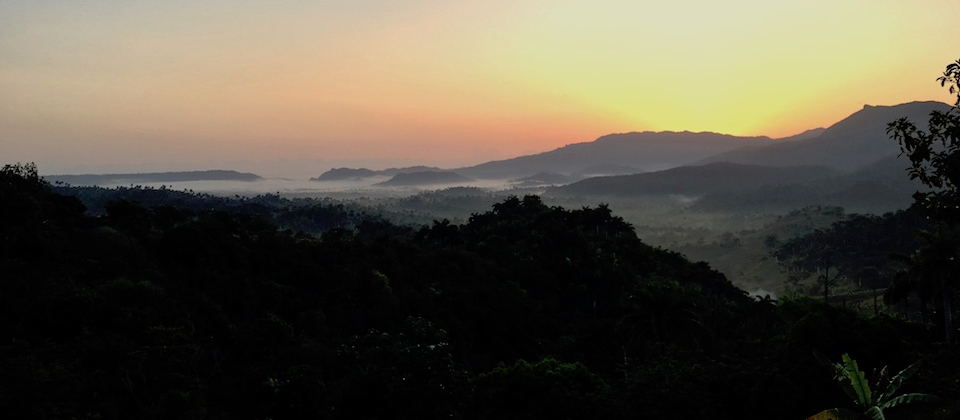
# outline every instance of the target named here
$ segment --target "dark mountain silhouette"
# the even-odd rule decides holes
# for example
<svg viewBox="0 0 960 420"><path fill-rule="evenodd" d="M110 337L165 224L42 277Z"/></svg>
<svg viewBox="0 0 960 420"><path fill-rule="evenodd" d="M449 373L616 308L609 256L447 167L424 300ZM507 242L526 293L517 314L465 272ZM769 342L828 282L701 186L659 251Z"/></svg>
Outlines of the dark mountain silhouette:
<svg viewBox="0 0 960 420"><path fill-rule="evenodd" d="M472 180L454 172L444 171L421 171L423 172L400 173L396 174L390 180L375 184L381 186L418 186L469 182Z"/></svg>
<svg viewBox="0 0 960 420"><path fill-rule="evenodd" d="M344 168L333 168L315 178L309 178L313 181L334 181L367 178L377 176L379 172L364 168L360 168L356 169L343 167Z"/></svg>
<svg viewBox="0 0 960 420"><path fill-rule="evenodd" d="M575 143L551 151L455 169L456 173L475 179L511 179L537 182L538 174L554 174L579 178L596 176L638 174L691 165L725 162L764 166L821 166L849 172L899 153L898 145L886 136L886 124L900 117L907 117L915 121L925 121L932 110L947 110L949 105L928 101L889 106L868 106L828 128L816 128L790 137L774 140L768 137L742 137L706 132L637 132L607 135L590 142ZM343 168L331 169L313 180L323 181L367 178L377 176L391 176L403 173L437 171L441 169L420 166L379 171Z"/></svg>
<svg viewBox="0 0 960 420"><path fill-rule="evenodd" d="M441 169L436 167L422 166L417 166L401 168L391 168L383 170L372 170L365 168L333 168L315 178L311 178L311 180L318 181L331 181L354 180L382 176L394 176L398 174L433 171L441 171Z"/></svg>
<svg viewBox="0 0 960 420"><path fill-rule="evenodd" d="M262 180L263 178L257 175L229 170L206 170L204 171L168 172L150 173L108 174L66 175L51 175L43 177L49 182L54 183L60 182L72 185L94 185L138 183L177 182L200 181L244 181L248 182Z"/></svg>
<svg viewBox="0 0 960 420"><path fill-rule="evenodd" d="M701 197L693 206L703 211L782 211L812 205L840 206L853 211L880 213L905 208L910 205L912 193L922 186L910 180L906 172L909 162L897 158L900 146L886 135L887 123L906 116L924 127L931 111L949 109L948 105L937 102L915 102L893 106L868 106L826 129L817 129L764 144L747 146L702 160L705 165L675 168L663 171L634 175L590 178L562 187L549 189L548 194L585 196L594 195L629 197L643 195L683 194Z"/></svg>
<svg viewBox="0 0 960 420"><path fill-rule="evenodd" d="M719 162L701 166L686 166L655 172L630 175L588 178L565 186L553 188L546 192L550 195L568 195L587 196L594 195L627 197L632 196L673 194L698 195L751 189L767 185L799 183L825 178L836 172L828 168L811 166L779 168L775 167Z"/></svg>
<svg viewBox="0 0 960 420"><path fill-rule="evenodd" d="M819 127L821 128L810 129L803 132L799 134L783 138L777 139L777 141L789 141L802 140L816 137L823 133L827 128Z"/></svg>
<svg viewBox="0 0 960 420"><path fill-rule="evenodd" d="M717 162L701 166L688 166L650 173L589 178L568 185L548 189L544 195L563 196L598 196L623 198L654 195L684 195L700 197L692 207L699 211L757 211L780 212L813 205L842 207L854 212L873 213L879 214L909 207L912 194L923 187L917 182L910 180L906 172L908 164L904 158L889 156L852 172L843 172L829 167L813 166L776 167Z"/></svg>
<svg viewBox="0 0 960 420"><path fill-rule="evenodd" d="M585 177L594 176L623 175L626 175L645 172L636 167L627 165L607 164L602 164L585 168L579 173Z"/></svg>
<svg viewBox="0 0 960 420"><path fill-rule="evenodd" d="M476 178L495 179L516 179L540 173L555 173L568 175L591 174L596 175L598 171L612 170L616 173L622 173L626 170L633 173L648 172L686 165L714 155L746 146L767 144L773 140L767 137L739 137L714 133L670 132L636 132L621 134L613 134L601 137L594 141L568 145L548 152L486 163L470 167L455 169L457 173Z"/></svg>
<svg viewBox="0 0 960 420"><path fill-rule="evenodd" d="M695 209L705 211L786 211L812 205L843 207L852 212L880 214L906 208L913 202L911 195L919 189L924 189L920 183L909 179L905 168L909 165L905 158L891 156L865 166L858 170L804 183L770 185L740 191L712 193L706 195L694 205Z"/></svg>
<svg viewBox="0 0 960 420"><path fill-rule="evenodd" d="M907 117L924 127L931 111L936 110L946 111L950 106L939 102L928 101L926 102L915 102L892 106L868 106L822 131L810 131L788 139L781 139L759 147L743 148L723 153L704 159L698 163L725 162L777 166L817 165L826 166L844 171L854 171L884 158L899 155L899 145L890 139L886 132L887 124L901 117Z"/></svg>

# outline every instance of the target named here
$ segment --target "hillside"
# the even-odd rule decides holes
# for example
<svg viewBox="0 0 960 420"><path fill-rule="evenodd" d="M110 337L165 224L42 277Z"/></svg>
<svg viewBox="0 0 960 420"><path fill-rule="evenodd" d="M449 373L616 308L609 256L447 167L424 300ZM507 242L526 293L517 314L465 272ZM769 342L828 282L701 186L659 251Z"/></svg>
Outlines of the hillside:
<svg viewBox="0 0 960 420"><path fill-rule="evenodd" d="M703 159L698 163L725 162L760 165L781 166L816 165L826 166L843 171L854 171L882 159L899 154L899 145L886 134L887 124L901 117L907 117L914 121L925 123L931 111L936 110L946 111L950 106L939 102L928 101L907 103L893 106L868 106L820 132L810 132L806 137L792 140L780 140L758 147L745 148L722 153Z"/></svg>
<svg viewBox="0 0 960 420"><path fill-rule="evenodd" d="M454 169L458 173L475 178L498 179L520 178L540 173L554 173L568 175L597 175L647 172L685 165L714 155L746 146L764 144L772 141L766 137L739 137L714 133L670 132L636 132L632 133L606 135L593 141L568 145L548 152L486 163L470 167Z"/></svg>
<svg viewBox="0 0 960 420"><path fill-rule="evenodd" d="M767 185L790 184L825 178L833 172L827 168L810 166L781 168L720 162L701 166L687 166L655 172L639 174L590 178L567 185L549 189L546 195L618 196L622 197L633 196L673 194L696 195L711 193L721 193L752 189Z"/></svg>
<svg viewBox="0 0 960 420"><path fill-rule="evenodd" d="M529 177L538 178L550 173L554 178L572 180L598 176L639 174L686 166L700 166L711 163L723 162L762 166L817 166L831 168L837 171L852 172L885 158L898 155L898 145L886 136L887 123L901 117L908 117L916 121L925 121L931 110L947 110L947 104L927 101L890 106L868 106L827 128L815 128L790 137L773 140L767 137L742 137L706 132L637 132L605 135L593 141L572 144L542 153L483 163L478 165L453 169L458 174L474 179L525 180ZM408 168L395 168L379 171L366 169L334 168L312 179L322 181L366 178L416 172L441 171L437 168L419 166ZM522 185L538 184L537 180Z"/></svg>
<svg viewBox="0 0 960 420"><path fill-rule="evenodd" d="M812 205L842 207L851 212L879 214L906 208L912 203L911 195L923 186L918 182L910 180L906 172L907 162L905 158L889 156L850 173L841 173L808 182L776 185L766 185L738 191L717 191L706 194L692 206L692 210L708 212L770 212L781 213Z"/></svg>
<svg viewBox="0 0 960 420"><path fill-rule="evenodd" d="M381 170L373 170L365 168L333 168L323 173L315 178L310 179L314 181L332 181L353 180L383 176L394 176L398 174L432 171L440 171L440 168L425 166L418 166L399 168L392 168Z"/></svg>

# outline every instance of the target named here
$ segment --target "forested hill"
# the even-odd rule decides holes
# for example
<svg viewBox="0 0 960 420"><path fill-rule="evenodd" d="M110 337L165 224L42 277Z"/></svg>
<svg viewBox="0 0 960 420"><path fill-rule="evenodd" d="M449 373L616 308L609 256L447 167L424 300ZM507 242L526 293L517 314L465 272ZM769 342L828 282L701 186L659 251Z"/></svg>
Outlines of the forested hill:
<svg viewBox="0 0 960 420"><path fill-rule="evenodd" d="M700 166L685 166L662 171L637 174L589 178L567 185L550 188L546 193L564 195L636 197L646 195L671 194L687 194L696 195L710 193L715 194L754 189L764 186L782 184L797 184L827 177L834 173L830 168L810 166L786 167L788 168L718 162Z"/></svg>
<svg viewBox="0 0 960 420"><path fill-rule="evenodd" d="M824 409L851 404L827 371L812 358L814 348L834 360L849 351L867 369L888 364L896 371L923 356L928 360L911 390L956 394L956 357L932 344L921 327L883 315L870 318L811 299L752 300L704 263L692 263L676 253L647 246L606 205L572 210L545 206L537 196L511 197L459 226L442 220L415 230L380 221L326 229L319 235L280 229L270 220L283 220L284 207L273 207L271 219L238 205L197 210L125 200L107 202L102 216L92 216L80 198L58 194L30 166L8 165L0 173L0 230L3 241L0 266L0 410L9 418L416 418L665 418L803 419Z"/></svg>

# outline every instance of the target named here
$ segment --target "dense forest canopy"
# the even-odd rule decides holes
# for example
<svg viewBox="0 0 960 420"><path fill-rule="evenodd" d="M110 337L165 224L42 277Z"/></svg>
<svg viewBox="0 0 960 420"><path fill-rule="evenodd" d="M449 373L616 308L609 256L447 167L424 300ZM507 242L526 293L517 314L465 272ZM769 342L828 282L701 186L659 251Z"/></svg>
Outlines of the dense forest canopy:
<svg viewBox="0 0 960 420"><path fill-rule="evenodd" d="M648 246L606 204L572 210L544 204L538 196L510 197L458 225L443 219L419 228L402 226L334 204L313 201L296 204L280 197L226 198L166 190L125 188L111 190L53 187L38 177L33 165L6 165L0 173L3 250L0 261L0 407L11 416L29 418L373 418L805 418L830 407L854 407L814 356L814 350L835 361L848 352L866 369L900 369L923 359L919 372L903 389L950 397L912 411L890 411L891 418L947 418L956 415L959 365L954 347L941 344L942 335L882 311L874 316L812 298L752 299L704 263L691 262L675 252Z"/></svg>

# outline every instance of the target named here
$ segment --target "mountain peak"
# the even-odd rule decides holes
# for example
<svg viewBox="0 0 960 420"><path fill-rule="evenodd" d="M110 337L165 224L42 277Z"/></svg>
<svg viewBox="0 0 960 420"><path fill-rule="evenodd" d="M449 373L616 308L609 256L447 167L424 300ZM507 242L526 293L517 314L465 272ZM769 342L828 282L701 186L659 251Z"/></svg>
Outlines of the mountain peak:
<svg viewBox="0 0 960 420"><path fill-rule="evenodd" d="M810 165L826 166L845 171L852 171L889 156L896 156L899 152L899 145L889 138L886 132L887 126L892 121L905 117L924 126L931 112L936 110L945 111L950 109L949 104L933 101L918 101L896 105L867 105L840 121L823 130L811 132L788 138L760 148L738 150L709 158L703 162L725 161L739 163L781 166Z"/></svg>

